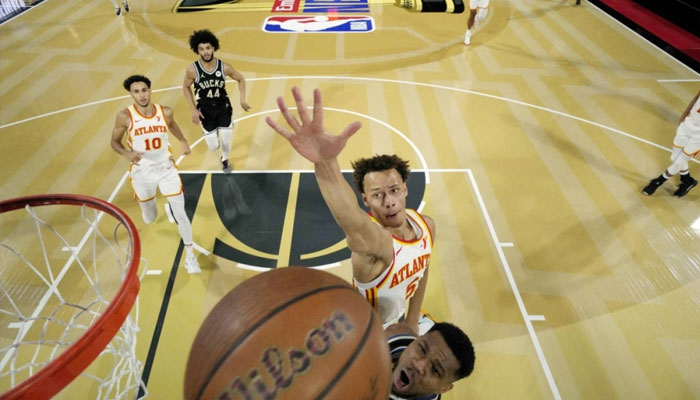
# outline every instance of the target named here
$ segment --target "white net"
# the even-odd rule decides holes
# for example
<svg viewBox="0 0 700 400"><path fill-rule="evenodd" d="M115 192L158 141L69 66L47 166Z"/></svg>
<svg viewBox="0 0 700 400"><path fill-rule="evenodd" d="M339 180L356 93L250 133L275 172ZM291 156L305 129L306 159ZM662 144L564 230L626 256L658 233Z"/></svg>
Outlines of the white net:
<svg viewBox="0 0 700 400"><path fill-rule="evenodd" d="M138 277L129 274L133 249L133 240L123 223L111 215L86 206L57 204L31 207L0 213L0 393L6 393L1 399L10 398L6 392L24 383L42 378L31 386L45 388L53 385L55 391L65 386L53 399L135 399L142 387L142 399L146 392L141 382L142 364L136 356L136 338L138 330L138 300L129 312L128 305L138 291ZM71 370L81 363L90 365L74 380ZM93 339L95 332L119 329L110 342L109 333ZM58 366L57 372L42 376ZM99 330L89 328L105 323ZM112 303L112 308L106 317L105 312ZM77 350L65 351L75 344ZM124 285L125 280L131 281L136 284Z"/></svg>

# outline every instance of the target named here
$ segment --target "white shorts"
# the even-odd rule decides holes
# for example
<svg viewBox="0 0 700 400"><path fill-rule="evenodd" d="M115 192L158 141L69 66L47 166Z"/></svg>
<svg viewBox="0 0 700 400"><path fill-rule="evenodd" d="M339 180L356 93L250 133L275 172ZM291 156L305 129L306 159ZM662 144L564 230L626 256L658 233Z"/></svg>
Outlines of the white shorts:
<svg viewBox="0 0 700 400"><path fill-rule="evenodd" d="M180 195L183 191L183 185L176 168L171 159L166 162L160 163L151 163L142 161L140 164L132 164L130 171L130 180L138 201L144 202L152 200L156 194L156 188L159 188L161 193L166 197Z"/></svg>
<svg viewBox="0 0 700 400"><path fill-rule="evenodd" d="M673 142L673 147L681 149L683 153L693 158L700 158L700 130L692 130L682 124L680 124L677 129L676 135Z"/></svg>
<svg viewBox="0 0 700 400"><path fill-rule="evenodd" d="M487 8L489 4L489 0L471 0L469 1L470 7L470 9L485 8Z"/></svg>

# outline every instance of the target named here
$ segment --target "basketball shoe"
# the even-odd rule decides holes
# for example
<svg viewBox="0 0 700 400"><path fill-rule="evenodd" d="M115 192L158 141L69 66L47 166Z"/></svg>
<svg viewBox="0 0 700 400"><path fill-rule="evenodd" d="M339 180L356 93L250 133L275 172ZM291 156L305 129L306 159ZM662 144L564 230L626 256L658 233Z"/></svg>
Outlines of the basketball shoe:
<svg viewBox="0 0 700 400"><path fill-rule="evenodd" d="M674 197L678 197L679 198L684 196L694 187L698 184L698 181L693 178L688 174L684 175L681 175L681 183L678 188L674 193Z"/></svg>
<svg viewBox="0 0 700 400"><path fill-rule="evenodd" d="M651 180L648 185L643 188L642 193L648 196L652 195L666 180L662 175L658 177Z"/></svg>
<svg viewBox="0 0 700 400"><path fill-rule="evenodd" d="M188 251L186 251L185 268L189 274L196 274L201 273L201 270L197 260L196 256L192 250L191 249Z"/></svg>
<svg viewBox="0 0 700 400"><path fill-rule="evenodd" d="M232 168L228 160L226 159L222 159L221 161L223 173L230 173L232 172Z"/></svg>

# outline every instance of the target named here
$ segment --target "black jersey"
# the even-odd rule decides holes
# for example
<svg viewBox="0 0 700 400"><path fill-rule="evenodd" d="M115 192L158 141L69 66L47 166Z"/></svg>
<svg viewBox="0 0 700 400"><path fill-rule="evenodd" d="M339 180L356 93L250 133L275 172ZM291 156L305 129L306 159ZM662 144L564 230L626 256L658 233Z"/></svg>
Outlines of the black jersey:
<svg viewBox="0 0 700 400"><path fill-rule="evenodd" d="M395 368L400 356L409 344L415 340L415 336L407 334L401 334L390 337L388 340L391 356L392 365L392 369ZM435 394L412 399L416 400L441 400L441 394ZM390 400L409 400L394 394L390 394Z"/></svg>
<svg viewBox="0 0 700 400"><path fill-rule="evenodd" d="M228 96L225 87L225 82L224 63L217 58L215 68L211 71L207 71L201 63L201 59L194 62L195 72L196 76L194 82L194 91L198 109L203 105L214 105L218 103L229 103Z"/></svg>

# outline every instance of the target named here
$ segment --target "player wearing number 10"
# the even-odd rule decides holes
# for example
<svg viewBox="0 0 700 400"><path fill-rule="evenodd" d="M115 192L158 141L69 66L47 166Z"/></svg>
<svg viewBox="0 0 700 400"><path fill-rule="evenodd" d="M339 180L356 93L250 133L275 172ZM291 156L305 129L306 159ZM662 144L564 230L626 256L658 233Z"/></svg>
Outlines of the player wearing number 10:
<svg viewBox="0 0 700 400"><path fill-rule="evenodd" d="M233 127L232 116L232 107L225 88L226 76L235 80L238 84L240 96L240 104L243 110L248 111L250 107L245 100L246 96L246 85L245 78L229 64L222 61L214 56L215 51L219 49L219 42L215 35L206 29L193 32L189 39L190 48L201 57L197 61L189 65L186 71L183 86L184 95L192 111L192 121L196 124L201 124L204 137L209 149L213 151L221 147L221 162L224 173L230 173L232 168L228 160L231 149ZM191 89L194 85L194 97Z"/></svg>
<svg viewBox="0 0 700 400"><path fill-rule="evenodd" d="M186 249L185 267L189 273L201 273L193 248L193 238L191 224L186 213L182 182L173 161L168 136L169 131L180 141L183 154L190 155L190 147L174 118L174 111L169 107L151 103L151 82L146 76L134 75L126 79L123 84L134 100L134 104L120 111L117 115L111 138L111 146L117 153L130 160L130 179L141 208L143 220L148 224L154 221L158 215L155 200L157 187L168 200L172 216L178 224L178 228ZM121 142L127 132L128 150Z"/></svg>

